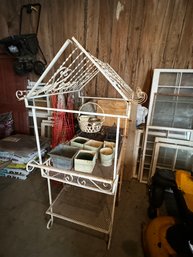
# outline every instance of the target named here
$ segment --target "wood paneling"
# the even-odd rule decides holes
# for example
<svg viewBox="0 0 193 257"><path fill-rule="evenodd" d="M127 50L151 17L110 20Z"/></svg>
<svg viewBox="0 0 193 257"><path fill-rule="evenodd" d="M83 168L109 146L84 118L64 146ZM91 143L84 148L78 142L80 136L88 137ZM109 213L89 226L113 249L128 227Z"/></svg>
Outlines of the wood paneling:
<svg viewBox="0 0 193 257"><path fill-rule="evenodd" d="M192 68L193 28L192 29L193 19L193 1L187 0L170 0L166 1L152 0L67 0L39 0L42 8L38 38L48 62L51 60L66 39L75 36L81 44L93 54L102 60L109 63L124 79L133 89L140 87L147 92L150 90L153 68ZM19 16L20 8L23 4L36 3L36 1L22 0L2 0L0 8L0 27L1 25L0 37L17 34L19 30ZM102 95L117 95L106 83L105 80L98 79L91 84L90 90L92 94L100 93ZM30 25L26 19L25 32L30 31Z"/></svg>
<svg viewBox="0 0 193 257"><path fill-rule="evenodd" d="M14 73L13 69L13 65L14 59L4 54L0 53L0 93L1 98L0 103L0 113L12 112L14 124L14 132L19 133L23 133L28 134L29 132L28 121L28 114L23 101L18 101L15 94L17 90L26 90L27 80L28 79L24 76L19 76Z"/></svg>
<svg viewBox="0 0 193 257"><path fill-rule="evenodd" d="M106 100L98 100L97 102L104 112L105 113L117 115L126 115L126 112L127 106L124 101ZM104 124L105 126L109 126L111 127L116 126L117 123L117 119L115 118L109 117L105 117L103 125ZM125 128L125 119L121 119L120 123L120 127L123 128Z"/></svg>
<svg viewBox="0 0 193 257"><path fill-rule="evenodd" d="M139 87L149 94L152 80L153 69L158 68L193 68L193 1L189 0L53 0L38 0L42 7L38 36L39 42L49 64L50 62L66 39L73 36L88 50L94 55L100 59L111 64L111 65L134 90ZM19 17L20 9L23 4L36 3L36 0L1 0L0 11L0 38L10 35L18 34L19 28ZM108 84L105 80L99 77L93 81L86 89L93 95L117 96L117 93ZM27 32L30 24L26 21L24 25ZM29 74L31 78L35 79L35 75Z"/></svg>

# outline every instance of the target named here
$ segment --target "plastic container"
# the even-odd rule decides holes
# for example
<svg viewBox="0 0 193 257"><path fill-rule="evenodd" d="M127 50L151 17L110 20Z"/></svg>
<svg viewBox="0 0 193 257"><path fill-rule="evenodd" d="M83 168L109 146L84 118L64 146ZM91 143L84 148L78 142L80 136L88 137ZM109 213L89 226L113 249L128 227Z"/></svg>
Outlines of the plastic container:
<svg viewBox="0 0 193 257"><path fill-rule="evenodd" d="M83 149L84 145L89 139L88 138L80 137L76 137L74 138L70 141L70 145L73 146L78 147Z"/></svg>
<svg viewBox="0 0 193 257"><path fill-rule="evenodd" d="M76 147L75 147L68 145L64 144L60 144L52 150L49 154L53 163L53 165L54 167L63 169L68 170L72 169L73 167L74 158L77 153L79 149Z"/></svg>
<svg viewBox="0 0 193 257"><path fill-rule="evenodd" d="M77 171L79 171L87 173L92 173L93 170L96 163L96 152L85 150L80 150L75 157L74 162L76 172Z"/></svg>

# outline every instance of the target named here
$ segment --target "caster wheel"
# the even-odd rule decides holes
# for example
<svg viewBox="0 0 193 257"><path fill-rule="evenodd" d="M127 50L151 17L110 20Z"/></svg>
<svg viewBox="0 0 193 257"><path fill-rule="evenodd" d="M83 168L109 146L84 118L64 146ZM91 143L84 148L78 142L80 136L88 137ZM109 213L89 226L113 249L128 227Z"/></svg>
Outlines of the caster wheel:
<svg viewBox="0 0 193 257"><path fill-rule="evenodd" d="M16 61L13 65L14 70L17 75L24 75L26 73L25 68L25 66L23 62Z"/></svg>
<svg viewBox="0 0 193 257"><path fill-rule="evenodd" d="M35 63L34 61L34 70L35 74L40 76L41 74L42 76L42 72L43 73L45 69L45 65L40 61L36 61Z"/></svg>

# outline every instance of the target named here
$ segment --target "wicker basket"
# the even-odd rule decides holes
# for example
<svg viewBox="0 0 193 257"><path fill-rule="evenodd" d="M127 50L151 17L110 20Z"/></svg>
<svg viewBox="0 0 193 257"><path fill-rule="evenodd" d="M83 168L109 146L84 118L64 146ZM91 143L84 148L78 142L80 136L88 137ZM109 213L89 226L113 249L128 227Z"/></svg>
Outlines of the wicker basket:
<svg viewBox="0 0 193 257"><path fill-rule="evenodd" d="M96 103L92 102L87 102L80 107L79 111L88 112L93 112L93 115L83 115L79 114L78 119L80 130L87 133L95 133L100 131L105 118L106 117L102 116L97 117L97 111L104 114L104 112L102 108Z"/></svg>

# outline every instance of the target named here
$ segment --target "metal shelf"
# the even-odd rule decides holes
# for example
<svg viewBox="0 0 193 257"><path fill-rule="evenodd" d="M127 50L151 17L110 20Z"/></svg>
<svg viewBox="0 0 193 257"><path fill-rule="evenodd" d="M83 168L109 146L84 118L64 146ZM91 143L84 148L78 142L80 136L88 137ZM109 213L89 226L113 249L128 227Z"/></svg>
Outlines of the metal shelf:
<svg viewBox="0 0 193 257"><path fill-rule="evenodd" d="M75 223L108 234L111 224L112 217L111 217L113 209L113 196L105 195L92 191L83 189L76 187L63 185L65 186L63 188L55 200L50 206L46 213L55 217Z"/></svg>
<svg viewBox="0 0 193 257"><path fill-rule="evenodd" d="M105 167L101 165L99 161L97 161L97 162L94 169L92 173L87 173L79 172L75 170L62 170L54 167L50 165L50 158L44 162L42 166L34 160L33 160L27 164L27 170L30 170L34 168L40 168L41 170L42 177L49 178L49 179L72 185L92 190L97 191L108 194L114 194L115 186L118 182L118 172L115 180L113 180L112 169L113 171L114 163L113 165L109 167ZM121 165L119 164L118 164L118 168ZM121 159L120 161L117 163L120 163ZM118 169L119 172L119 168Z"/></svg>

